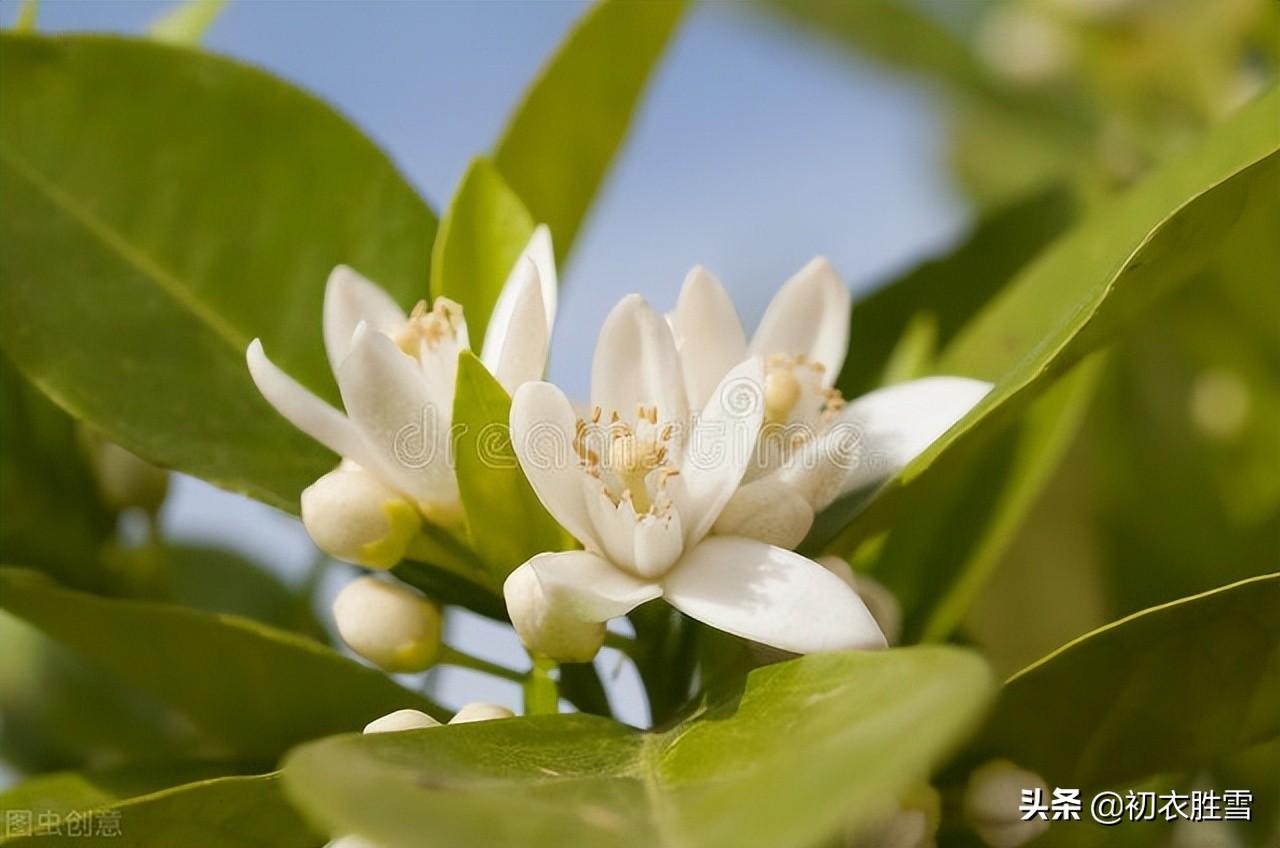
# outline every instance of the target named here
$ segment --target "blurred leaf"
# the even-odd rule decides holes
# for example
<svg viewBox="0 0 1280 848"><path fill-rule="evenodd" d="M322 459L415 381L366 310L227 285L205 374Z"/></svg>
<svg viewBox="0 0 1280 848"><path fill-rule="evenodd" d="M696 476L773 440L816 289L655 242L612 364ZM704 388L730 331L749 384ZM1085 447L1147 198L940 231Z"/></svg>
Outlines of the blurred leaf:
<svg viewBox="0 0 1280 848"><path fill-rule="evenodd" d="M62 589L38 574L18 569L0 568L0 606L80 653L105 670L148 691L181 712L238 756L270 758L303 740L359 728L375 718L406 706L444 717L442 709L377 672L308 639L233 616L212 614L145 602L107 600Z"/></svg>
<svg viewBox="0 0 1280 848"><path fill-rule="evenodd" d="M903 642L945 640L957 627L1015 537L1025 519L1076 436L1095 391L1103 362L1090 360L1033 402L1021 420L967 460L965 468L950 479L950 485L916 506L908 521L893 530L869 568L896 596L903 610Z"/></svg>
<svg viewBox="0 0 1280 848"><path fill-rule="evenodd" d="M491 585L500 588L507 575L526 560L541 552L564 550L571 542L543 507L520 468L510 437L510 397L475 355L464 351L459 358L453 418L458 433L455 450L456 471L466 512L470 539L487 567Z"/></svg>
<svg viewBox="0 0 1280 848"><path fill-rule="evenodd" d="M0 503L4 511L0 526L0 561L26 561L79 588L103 589L107 583L100 564L101 548L114 531L116 517L98 501L94 480L81 451L73 421L21 377L5 356L0 355Z"/></svg>
<svg viewBox="0 0 1280 848"><path fill-rule="evenodd" d="M433 247L431 297L445 296L463 305L469 337L476 350L480 349L492 310L508 276L533 232L534 224L527 210L489 160L479 157L472 161L441 224Z"/></svg>
<svg viewBox="0 0 1280 848"><path fill-rule="evenodd" d="M206 31L226 5L226 0L184 0L180 4L157 19L149 26L148 33L155 40L173 44L190 46L198 44Z"/></svg>
<svg viewBox="0 0 1280 848"><path fill-rule="evenodd" d="M335 458L279 417L257 393L243 361L249 340L261 336L269 354L303 383L329 397L337 397L321 343L321 300L327 273L343 262L378 280L404 304L424 290L435 218L382 153L328 106L263 72L206 54L113 37L65 36L52 39L0 34L0 341L22 371L64 408L147 460L186 472L294 511L299 491L331 467Z"/></svg>
<svg viewBox="0 0 1280 848"><path fill-rule="evenodd" d="M1082 637L1012 677L1005 685L978 748L981 756L1004 756L1042 775L1050 785L1098 789L1168 771L1195 768L1280 734L1280 596L1280 575L1267 575L1147 610Z"/></svg>
<svg viewBox="0 0 1280 848"><path fill-rule="evenodd" d="M684 4L675 0L651 0L641 3L624 0L600 0L584 15L526 93L496 147L493 161L538 222L550 226L558 262L567 256L583 220L624 137L646 83L683 12Z"/></svg>
<svg viewBox="0 0 1280 848"><path fill-rule="evenodd" d="M1192 153L1159 169L1132 191L1095 211L1038 257L958 335L940 358L939 371L994 380L998 385L973 411L883 487L878 496L830 545L845 551L886 527L930 478L941 479L969 452L1090 352L1109 342L1163 294L1191 277L1211 260L1224 235L1240 222L1268 212L1280 175L1280 129L1273 117L1280 104L1280 91L1273 91L1212 132ZM833 504L834 515L851 515L860 505L846 501ZM807 543L812 547L827 541L812 534ZM824 526L842 523L827 518Z"/></svg>
<svg viewBox="0 0 1280 848"><path fill-rule="evenodd" d="M314 848L320 842L282 796L278 774L249 777L229 777L197 782L89 809L77 825L86 835L71 835L69 822L48 836L23 837L4 841L4 846L99 846L103 848L156 848L188 845L215 848Z"/></svg>
<svg viewBox="0 0 1280 848"><path fill-rule="evenodd" d="M987 215L952 249L916 267L855 302L851 315L848 352L837 385L846 397L855 397L877 388L900 340L917 317L926 315L936 326L935 348L945 348L974 316L1048 243L1068 225L1075 211L1071 195L1065 188L1057 187L1022 199Z"/></svg>
<svg viewBox="0 0 1280 848"><path fill-rule="evenodd" d="M0 821L6 809L53 813L62 816L70 812L110 806L111 802L138 795L149 794L170 787L199 780L206 780L235 773L234 763L180 762L150 762L84 771L62 771L31 777L0 793Z"/></svg>
<svg viewBox="0 0 1280 848"><path fill-rule="evenodd" d="M875 653L855 652L814 655L753 671L740 694L664 732L646 733L588 714L544 716L383 735L337 737L306 745L288 756L284 770L287 792L311 817L333 831L358 833L384 846L418 846L427 832L438 846L536 847L557 845L654 846L809 846L848 820L864 821L894 795L925 776L973 726L987 704L990 675L980 659L956 649L931 647Z"/></svg>

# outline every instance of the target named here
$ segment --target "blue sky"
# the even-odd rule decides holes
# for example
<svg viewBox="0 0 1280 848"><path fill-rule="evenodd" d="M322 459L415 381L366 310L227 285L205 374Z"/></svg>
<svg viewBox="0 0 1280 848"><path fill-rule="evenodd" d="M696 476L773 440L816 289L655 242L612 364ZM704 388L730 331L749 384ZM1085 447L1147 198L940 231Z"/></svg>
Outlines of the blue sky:
<svg viewBox="0 0 1280 848"><path fill-rule="evenodd" d="M689 15L654 79L629 139L562 276L564 286L550 375L572 393L583 394L596 327L619 296L638 289L661 309L671 306L687 268L701 262L725 281L750 327L779 283L815 254L828 255L856 291L944 245L967 219L940 163L945 141L942 121L926 91L840 50L749 11L745 4L703 3ZM569 0L533 2L233 0L207 34L206 47L258 64L316 93L338 107L381 145L437 209L444 205L470 157L489 149L525 85L587 4ZM295 520L192 481L180 481L166 509L165 523L174 536L210 540L231 537L241 549L294 573L312 556L309 544ZM43 31L96 30L137 33L172 4L145 0L43 0L39 25ZM519 655L508 631L470 622L457 624L456 636L478 651L496 657ZM444 699L457 702L461 685L479 682L457 674L444 678ZM495 683L468 693L513 703L515 692ZM8 26L16 13L16 0L0 0L0 19Z"/></svg>

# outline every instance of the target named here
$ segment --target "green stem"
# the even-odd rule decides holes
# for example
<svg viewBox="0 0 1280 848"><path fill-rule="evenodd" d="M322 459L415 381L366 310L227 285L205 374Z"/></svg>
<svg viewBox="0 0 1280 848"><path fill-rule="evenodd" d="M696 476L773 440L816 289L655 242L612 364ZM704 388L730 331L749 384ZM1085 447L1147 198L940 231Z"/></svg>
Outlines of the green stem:
<svg viewBox="0 0 1280 848"><path fill-rule="evenodd" d="M555 714L559 712L559 703L558 686L551 673L558 667L554 661L539 655L534 655L532 667L524 683L525 714L529 716Z"/></svg>
<svg viewBox="0 0 1280 848"><path fill-rule="evenodd" d="M620 634L612 632L607 632L605 638L604 644L605 646L616 650L630 657L634 657L638 649L636 640L630 637Z"/></svg>
<svg viewBox="0 0 1280 848"><path fill-rule="evenodd" d="M524 683L526 679L526 674L466 653L448 645L442 646L438 663L466 668L495 676L504 679L519 683Z"/></svg>

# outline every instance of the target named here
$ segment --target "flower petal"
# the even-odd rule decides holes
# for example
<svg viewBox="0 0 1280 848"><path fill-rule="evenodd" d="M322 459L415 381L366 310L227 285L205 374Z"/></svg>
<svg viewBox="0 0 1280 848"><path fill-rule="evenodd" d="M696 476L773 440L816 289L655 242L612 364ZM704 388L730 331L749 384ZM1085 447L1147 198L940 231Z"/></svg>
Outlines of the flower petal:
<svg viewBox="0 0 1280 848"><path fill-rule="evenodd" d="M509 394L523 383L541 379L546 365L549 343L549 330L545 322L545 311L539 271L532 260L522 257L518 261L498 298L485 333L480 359Z"/></svg>
<svg viewBox="0 0 1280 848"><path fill-rule="evenodd" d="M736 365L746 358L747 345L744 331L731 299L721 283L703 267L697 266L690 271L685 280L674 311L668 316L683 366L683 374L691 408L701 408L708 400L723 377Z"/></svg>
<svg viewBox="0 0 1280 848"><path fill-rule="evenodd" d="M770 303L749 345L750 354L765 356L772 354L800 355L823 366L825 385L832 385L839 373L847 351L851 304L850 294L826 258L818 257L811 261L784 284Z"/></svg>
<svg viewBox="0 0 1280 848"><path fill-rule="evenodd" d="M990 383L962 377L929 377L876 390L853 401L844 408L823 437L808 445L794 466L783 471L784 476L806 493L815 509L821 509L839 496L878 482L900 470L979 403L992 387Z"/></svg>
<svg viewBox="0 0 1280 848"><path fill-rule="evenodd" d="M527 561L509 575L504 585L504 597L514 626L527 647L561 661L586 662L597 652L604 638L604 622L625 614L637 606L662 595L658 584L628 575L598 556L584 551L539 554Z"/></svg>
<svg viewBox="0 0 1280 848"><path fill-rule="evenodd" d="M326 351L332 370L336 372L349 352L356 327L363 322L373 329L392 336L405 326L407 317L396 302L380 287L346 265L338 265L331 271L326 285L323 310L323 334Z"/></svg>
<svg viewBox="0 0 1280 848"><path fill-rule="evenodd" d="M434 508L444 514L460 501L449 452L449 425L452 411L431 394L417 361L405 354L388 336L361 325L355 333L351 350L337 373L340 389L348 414L379 459L378 468L390 476L389 482L416 500L429 516Z"/></svg>
<svg viewBox="0 0 1280 848"><path fill-rule="evenodd" d="M637 407L641 405L657 405L659 421L683 423L688 414L688 406L684 388L680 360L670 328L664 318L656 312L639 296L633 294L623 298L608 315L600 331L592 366L591 391L592 404L603 409L606 421L614 411L627 421L635 421Z"/></svg>
<svg viewBox="0 0 1280 848"><path fill-rule="evenodd" d="M599 481L589 476L580 464L574 444L578 419L568 399L558 387L546 382L529 382L519 387L513 397L510 419L512 445L522 469L539 499L553 517L581 543L598 551L604 549L587 507L587 497L605 498L604 493L592 490L599 487Z"/></svg>
<svg viewBox="0 0 1280 848"><path fill-rule="evenodd" d="M538 224L520 257L530 259L537 269L546 321L547 333L551 335L558 306L558 278L551 234L546 224Z"/></svg>
<svg viewBox="0 0 1280 848"><path fill-rule="evenodd" d="M742 536L787 549L795 549L811 529L814 519L814 511L807 499L783 482L772 477L765 477L746 484L736 490L714 524L714 532L721 535Z"/></svg>
<svg viewBox="0 0 1280 848"><path fill-rule="evenodd" d="M883 634L856 593L835 575L818 564L793 552L745 538L711 536L692 549L662 582L667 601L686 614L709 625L741 637L795 653L858 648L880 648L886 645Z"/></svg>
<svg viewBox="0 0 1280 848"><path fill-rule="evenodd" d="M356 427L345 415L313 394L286 374L266 357L260 339L254 339L247 348L246 359L251 376L262 395L277 411L297 428L339 455L366 466L371 454Z"/></svg>
<svg viewBox="0 0 1280 848"><path fill-rule="evenodd" d="M687 544L693 544L708 532L738 486L753 456L764 413L763 370L761 361L754 357L739 364L728 373L713 392L702 412L695 420L679 466L679 475L671 479L673 498L681 514Z"/></svg>

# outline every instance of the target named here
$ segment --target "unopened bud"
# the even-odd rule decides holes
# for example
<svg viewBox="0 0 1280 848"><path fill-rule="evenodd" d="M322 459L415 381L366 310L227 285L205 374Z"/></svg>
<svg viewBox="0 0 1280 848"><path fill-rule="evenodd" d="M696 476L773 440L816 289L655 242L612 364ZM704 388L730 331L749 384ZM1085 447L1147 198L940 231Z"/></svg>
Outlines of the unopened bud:
<svg viewBox="0 0 1280 848"><path fill-rule="evenodd" d="M584 621L574 616L572 609L556 608L548 603L534 569L527 564L511 572L504 585L504 597L512 623L523 644L531 653L542 654L560 663L590 662L603 645L606 629L603 623Z"/></svg>
<svg viewBox="0 0 1280 848"><path fill-rule="evenodd" d="M411 709L401 709L370 722L363 730L363 734L373 734L420 729L440 726L440 722L429 715L420 711Z"/></svg>
<svg viewBox="0 0 1280 848"><path fill-rule="evenodd" d="M828 555L817 558L817 562L838 576L858 594L883 633L889 645L897 645L901 636L901 608L892 592L882 584L867 575L856 573L847 561L838 556Z"/></svg>
<svg viewBox="0 0 1280 848"><path fill-rule="evenodd" d="M495 704L480 702L475 702L463 705L448 723L452 725L509 718L514 717L514 712L508 708Z"/></svg>
<svg viewBox="0 0 1280 848"><path fill-rule="evenodd" d="M941 814L941 801L936 789L926 784L922 784L870 823L859 829L846 840L846 848L934 848Z"/></svg>
<svg viewBox="0 0 1280 848"><path fill-rule="evenodd" d="M1037 817L1024 820L1020 808L1024 791L1038 790L1042 796L1048 794L1049 790L1044 780L1033 772L1019 767L1007 760L993 760L974 770L971 774L965 789L962 804L965 821L990 848L1015 848L1031 840L1048 828L1048 821Z"/></svg>
<svg viewBox="0 0 1280 848"><path fill-rule="evenodd" d="M434 663L440 651L442 632L441 612L435 604L407 586L365 575L352 581L339 594L332 605L337 628L343 639L355 652L387 671L401 673L423 671Z"/></svg>
<svg viewBox="0 0 1280 848"><path fill-rule="evenodd" d="M421 526L421 516L415 507L361 467L345 462L302 491L301 512L303 523L315 544L328 554L343 561L374 568L390 568L398 563Z"/></svg>
<svg viewBox="0 0 1280 848"><path fill-rule="evenodd" d="M164 501L168 490L169 475L167 471L151 464L119 445L83 427L80 430L80 438L94 476L99 494L104 504L114 510L140 508L150 512L156 511Z"/></svg>

